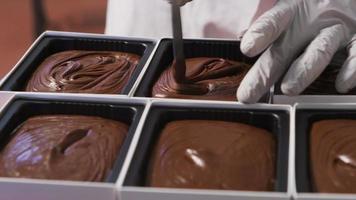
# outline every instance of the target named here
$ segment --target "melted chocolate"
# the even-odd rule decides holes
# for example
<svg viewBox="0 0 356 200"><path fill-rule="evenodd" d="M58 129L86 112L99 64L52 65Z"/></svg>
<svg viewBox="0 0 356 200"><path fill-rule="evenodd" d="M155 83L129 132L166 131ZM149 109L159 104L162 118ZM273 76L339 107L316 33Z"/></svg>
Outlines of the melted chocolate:
<svg viewBox="0 0 356 200"><path fill-rule="evenodd" d="M14 131L14 135L8 144L5 146L0 154L0 176L7 177L21 177L26 178L49 179L71 180L80 181L104 181L113 166L115 160L128 131L128 126L123 123L98 117L82 116L50 115L52 116L43 116L33 117L24 122L18 129Z"/></svg>
<svg viewBox="0 0 356 200"><path fill-rule="evenodd" d="M314 191L325 193L356 193L356 145L356 120L324 120L313 123L311 130L311 141L310 145L311 153L311 172Z"/></svg>
<svg viewBox="0 0 356 200"><path fill-rule="evenodd" d="M198 58L191 58L186 60L186 83L182 84L177 83L174 78L174 64L164 71L152 89L152 97L169 98L203 99L210 100L221 100L236 101L236 92L243 78L250 68L250 65L244 63L218 58L207 58L202 57Z"/></svg>
<svg viewBox="0 0 356 200"><path fill-rule="evenodd" d="M184 120L182 121L174 121L167 124L161 134L157 145L154 151L147 177L147 185L154 187L188 188L205 189L249 190L254 191L269 191L274 189L275 175L275 155L276 151L274 138L271 133L265 130L241 123L204 120Z"/></svg>
<svg viewBox="0 0 356 200"><path fill-rule="evenodd" d="M130 53L97 51L78 51L74 50L57 53L47 58L37 69L27 84L26 91L39 92L56 92L79 93L90 93L113 94L120 93L127 83L137 65L139 60L139 56Z"/></svg>

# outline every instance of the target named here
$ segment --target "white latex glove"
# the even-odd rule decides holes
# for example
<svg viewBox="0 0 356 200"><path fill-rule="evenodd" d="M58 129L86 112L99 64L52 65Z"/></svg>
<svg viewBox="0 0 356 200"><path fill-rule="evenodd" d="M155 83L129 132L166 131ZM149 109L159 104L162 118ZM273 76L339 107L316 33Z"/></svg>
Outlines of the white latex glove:
<svg viewBox="0 0 356 200"><path fill-rule="evenodd" d="M166 0L170 3L172 3L174 1L180 6L182 6L191 1L193 0Z"/></svg>
<svg viewBox="0 0 356 200"><path fill-rule="evenodd" d="M238 99L243 102L252 103L258 101L261 96L268 91L273 84L287 71L283 79L281 86L282 92L287 95L296 95L300 93L319 76L329 63L337 50L348 45L349 55L337 77L336 83L336 87L339 92L346 92L356 86L356 35L356 0L280 0L273 8L265 13L255 21L245 34L241 42L241 51L248 56L255 56L267 49L260 57L242 81L237 92Z"/></svg>

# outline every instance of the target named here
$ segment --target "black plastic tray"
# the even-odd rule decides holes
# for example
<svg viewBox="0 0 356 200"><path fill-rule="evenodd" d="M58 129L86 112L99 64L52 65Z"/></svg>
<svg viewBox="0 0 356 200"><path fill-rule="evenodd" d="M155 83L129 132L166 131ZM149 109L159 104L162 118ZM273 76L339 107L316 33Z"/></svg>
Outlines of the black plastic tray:
<svg viewBox="0 0 356 200"><path fill-rule="evenodd" d="M97 116L122 122L130 125L129 130L123 145L118 153L116 160L112 169L105 182L109 182L114 183L118 176L122 166L138 123L144 109L144 105L132 103L114 103L110 104L104 103L92 103L81 101L76 101L68 100L64 101L60 100L37 100L29 98L18 98L13 100L9 106L5 108L0 117L0 150L6 145L11 137L11 133L26 120L33 116L55 114L83 115L90 116Z"/></svg>
<svg viewBox="0 0 356 200"><path fill-rule="evenodd" d="M113 39L93 37L73 36L66 36L44 35L41 39L28 53L18 66L16 70L11 73L0 87L0 90L5 91L23 91L27 83L36 69L45 59L51 55L62 51L71 50L109 51L119 51L137 54L141 56L141 58L137 66L127 84L123 89L121 93L124 94L128 94L136 80L147 60L151 54L155 45L152 41L125 39Z"/></svg>
<svg viewBox="0 0 356 200"><path fill-rule="evenodd" d="M332 119L356 119L356 110L344 109L332 110L324 109L326 110L314 109L296 109L296 133L296 154L295 161L296 184L297 192L307 193L310 192L314 192L313 190L311 178L310 159L310 133L311 127L313 123L321 120Z"/></svg>
<svg viewBox="0 0 356 200"><path fill-rule="evenodd" d="M170 106L154 105L151 109L144 125L143 130L133 157L126 177L124 181L124 186L145 186L146 176L149 161L156 142L165 124L171 121L178 120L200 119L203 120L219 120L236 122L240 122L266 129L275 135L277 139L277 162L275 191L283 192L287 192L288 168L289 136L289 115L288 111L274 110L234 109L229 107L223 108L212 108L208 106L203 106L198 108L193 106L182 106L178 105L174 106Z"/></svg>
<svg viewBox="0 0 356 200"><path fill-rule="evenodd" d="M254 64L257 58L250 58L242 54L240 50L240 42L238 41L207 40L194 40L188 39L184 41L184 50L186 58L203 57L219 57L223 58L237 61L241 61L250 64ZM159 78L163 71L169 67L173 61L173 54L172 39L162 39L146 71L144 76L135 92L134 96L145 97L151 97L152 88ZM268 102L268 95L265 95L259 102Z"/></svg>

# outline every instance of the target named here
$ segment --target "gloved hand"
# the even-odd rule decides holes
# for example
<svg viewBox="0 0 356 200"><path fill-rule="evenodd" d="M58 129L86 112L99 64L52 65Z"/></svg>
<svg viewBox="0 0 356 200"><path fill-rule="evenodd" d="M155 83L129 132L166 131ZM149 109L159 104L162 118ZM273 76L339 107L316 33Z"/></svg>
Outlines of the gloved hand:
<svg viewBox="0 0 356 200"><path fill-rule="evenodd" d="M180 6L182 6L191 1L193 0L166 0L170 3L175 2L176 3Z"/></svg>
<svg viewBox="0 0 356 200"><path fill-rule="evenodd" d="M356 0L279 0L275 6L260 17L255 21L245 34L241 42L241 51L248 56L255 56L259 54L267 48L247 74L241 83L237 93L238 99L243 102L252 103L258 101L261 96L268 91L271 86L286 72L281 85L281 91L287 95L296 95L300 93L319 76L329 63L337 50L344 47L348 46L349 57L341 68L336 80L336 87L339 92L346 92L356 86L356 34Z"/></svg>

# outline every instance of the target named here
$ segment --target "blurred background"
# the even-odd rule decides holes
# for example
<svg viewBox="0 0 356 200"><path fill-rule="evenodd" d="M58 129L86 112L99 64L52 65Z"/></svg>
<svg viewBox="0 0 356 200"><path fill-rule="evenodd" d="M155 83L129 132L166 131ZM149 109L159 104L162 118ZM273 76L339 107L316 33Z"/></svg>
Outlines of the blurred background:
<svg viewBox="0 0 356 200"><path fill-rule="evenodd" d="M15 65L39 34L46 30L71 31L77 32L100 33L104 33L106 12L106 0L0 0L0 79Z"/></svg>

